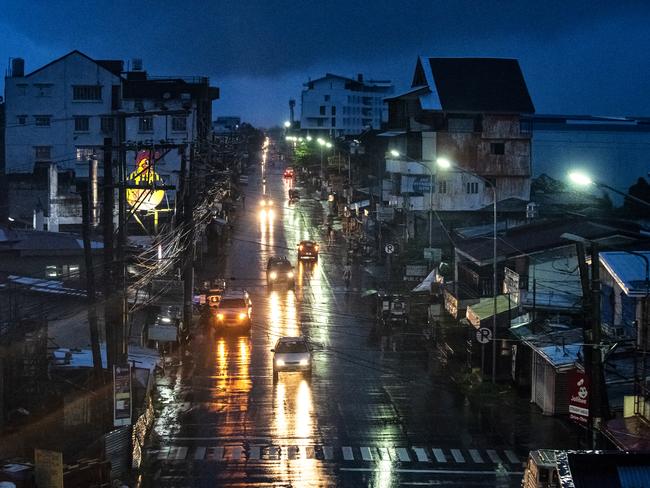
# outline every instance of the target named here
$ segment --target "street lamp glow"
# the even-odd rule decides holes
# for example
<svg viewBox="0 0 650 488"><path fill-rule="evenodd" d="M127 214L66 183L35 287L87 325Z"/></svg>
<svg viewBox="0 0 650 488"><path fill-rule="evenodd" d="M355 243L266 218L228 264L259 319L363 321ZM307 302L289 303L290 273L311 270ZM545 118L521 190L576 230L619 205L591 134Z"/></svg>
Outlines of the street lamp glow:
<svg viewBox="0 0 650 488"><path fill-rule="evenodd" d="M317 140L318 144L322 146L326 144L325 140L321 139L323 138L318 138Z"/></svg>
<svg viewBox="0 0 650 488"><path fill-rule="evenodd" d="M400 157L400 152L396 150L392 149L394 150L390 150L390 153L392 156L397 158Z"/></svg>
<svg viewBox="0 0 650 488"><path fill-rule="evenodd" d="M436 161L438 166L443 169L449 169L452 165L450 161L446 158L442 157L438 157Z"/></svg>
<svg viewBox="0 0 650 488"><path fill-rule="evenodd" d="M290 128L291 126L291 122L289 121L285 121L284 123L284 127L286 128Z"/></svg>
<svg viewBox="0 0 650 488"><path fill-rule="evenodd" d="M303 141L303 138L302 137L298 137L298 141L301 142Z"/></svg>
<svg viewBox="0 0 650 488"><path fill-rule="evenodd" d="M573 171L568 174L570 181L577 185L584 186L589 186L595 183L587 174L577 171Z"/></svg>
<svg viewBox="0 0 650 488"><path fill-rule="evenodd" d="M308 135L307 137L306 135L306 140L309 141L313 140L312 139L312 137Z"/></svg>
<svg viewBox="0 0 650 488"><path fill-rule="evenodd" d="M327 148L331 148L332 146L333 145L329 142L327 142L326 145Z"/></svg>

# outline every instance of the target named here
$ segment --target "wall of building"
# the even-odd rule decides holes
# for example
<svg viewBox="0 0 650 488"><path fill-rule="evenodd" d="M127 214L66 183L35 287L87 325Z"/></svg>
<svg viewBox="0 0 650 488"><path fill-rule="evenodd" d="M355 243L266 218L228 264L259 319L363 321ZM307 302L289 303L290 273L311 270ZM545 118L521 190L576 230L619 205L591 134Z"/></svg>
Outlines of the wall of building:
<svg viewBox="0 0 650 488"><path fill-rule="evenodd" d="M61 170L71 169L87 177L87 155L78 153L78 149L101 147L106 134L101 131L101 116L111 115L111 102L112 86L121 84L119 78L89 59L78 53L72 54L26 77L6 77L5 83L6 115L7 119L5 156L7 173L31 173L37 161L55 161ZM101 85L101 100L73 100L73 85ZM89 116L89 130L81 132L75 130L75 116ZM36 158L36 146L47 146L51 148L49 158ZM50 116L50 126L36 126L36 116Z"/></svg>

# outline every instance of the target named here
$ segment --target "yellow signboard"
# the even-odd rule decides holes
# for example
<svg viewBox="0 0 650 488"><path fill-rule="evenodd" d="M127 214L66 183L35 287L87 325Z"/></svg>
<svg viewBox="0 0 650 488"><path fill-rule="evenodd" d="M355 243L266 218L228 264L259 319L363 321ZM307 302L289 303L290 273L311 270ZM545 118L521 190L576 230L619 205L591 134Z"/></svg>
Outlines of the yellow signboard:
<svg viewBox="0 0 650 488"><path fill-rule="evenodd" d="M149 151L139 151L137 157L136 170L129 175L128 179L130 183L138 186L138 188L127 188L126 193L126 199L130 206L136 210L141 211L149 211L155 209L162 201L165 195L165 190L155 189L155 185L162 185L162 179L154 170L151 163L151 156Z"/></svg>

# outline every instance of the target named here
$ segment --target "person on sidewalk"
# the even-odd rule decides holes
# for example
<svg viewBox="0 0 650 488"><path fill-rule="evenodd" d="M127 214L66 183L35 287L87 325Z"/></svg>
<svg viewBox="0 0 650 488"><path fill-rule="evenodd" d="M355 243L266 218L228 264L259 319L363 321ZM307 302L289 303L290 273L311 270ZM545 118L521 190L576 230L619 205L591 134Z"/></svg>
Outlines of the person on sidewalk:
<svg viewBox="0 0 650 488"><path fill-rule="evenodd" d="M343 276L344 281L345 283L346 289L349 289L351 280L352 269L351 268L351 263L348 261L344 267Z"/></svg>

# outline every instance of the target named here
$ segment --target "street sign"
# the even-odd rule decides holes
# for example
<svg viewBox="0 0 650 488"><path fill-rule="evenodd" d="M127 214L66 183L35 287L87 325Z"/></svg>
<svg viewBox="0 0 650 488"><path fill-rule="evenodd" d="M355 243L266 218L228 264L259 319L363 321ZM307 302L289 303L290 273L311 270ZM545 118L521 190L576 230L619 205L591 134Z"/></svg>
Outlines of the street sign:
<svg viewBox="0 0 650 488"><path fill-rule="evenodd" d="M429 271L427 265L405 265L404 281L420 281L428 275Z"/></svg>
<svg viewBox="0 0 650 488"><path fill-rule="evenodd" d="M130 425L132 412L131 407L131 366L129 364L121 366L114 365L113 370L114 392L114 426L119 426Z"/></svg>
<svg viewBox="0 0 650 488"><path fill-rule="evenodd" d="M576 370L569 374L569 419L583 425L588 425L589 415L589 384L584 372Z"/></svg>
<svg viewBox="0 0 650 488"><path fill-rule="evenodd" d="M395 248L394 244L390 243L389 243L387 244L386 244L384 249L387 254L391 254L395 252Z"/></svg>
<svg viewBox="0 0 650 488"><path fill-rule="evenodd" d="M426 176L418 176L414 178L413 185L413 191L419 193L429 193L431 189L431 184L430 177Z"/></svg>
<svg viewBox="0 0 650 488"><path fill-rule="evenodd" d="M486 344L490 342L492 338L492 332L490 329L483 327L484 328L479 328L475 333L476 338L478 342L482 344Z"/></svg>
<svg viewBox="0 0 650 488"><path fill-rule="evenodd" d="M423 252L424 256L424 259L432 261L438 263L441 261L442 252L442 248L424 248Z"/></svg>

